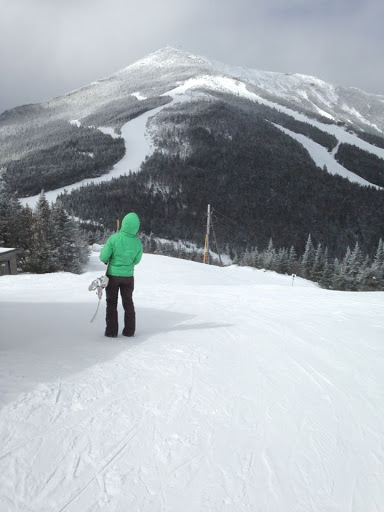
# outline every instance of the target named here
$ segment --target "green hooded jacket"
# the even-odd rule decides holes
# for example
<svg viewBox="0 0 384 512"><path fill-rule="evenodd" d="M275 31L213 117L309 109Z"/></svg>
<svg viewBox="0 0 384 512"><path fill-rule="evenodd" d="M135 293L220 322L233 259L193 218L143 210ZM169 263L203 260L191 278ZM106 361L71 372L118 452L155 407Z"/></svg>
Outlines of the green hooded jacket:
<svg viewBox="0 0 384 512"><path fill-rule="evenodd" d="M100 260L105 263L109 262L107 274L113 276L118 276L129 277L134 275L134 266L140 262L143 251L143 247L141 241L136 235L139 229L140 223L139 218L136 213L132 212L124 216L120 231L110 236L100 253Z"/></svg>

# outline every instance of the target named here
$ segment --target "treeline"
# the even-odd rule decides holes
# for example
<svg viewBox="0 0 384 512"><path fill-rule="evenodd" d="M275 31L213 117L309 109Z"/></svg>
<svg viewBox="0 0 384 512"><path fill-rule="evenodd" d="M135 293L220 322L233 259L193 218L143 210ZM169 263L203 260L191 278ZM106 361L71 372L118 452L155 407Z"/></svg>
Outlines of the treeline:
<svg viewBox="0 0 384 512"><path fill-rule="evenodd" d="M230 256L234 264L268 270L284 274L301 277L316 282L323 288L332 290L355 291L384 291L384 242L380 239L373 258L363 254L357 242L353 249L347 248L342 258L331 258L327 248L323 248L320 243L317 247L313 243L309 234L303 254L298 254L293 246L289 248L275 248L272 238L265 249L259 251L257 247L249 247L244 251L240 253L229 248L226 256ZM203 248L181 241L175 242L158 239L152 235L151 236L141 235L145 252L201 262L203 261ZM221 257L211 252L210 263L216 265L221 265Z"/></svg>
<svg viewBox="0 0 384 512"><path fill-rule="evenodd" d="M144 251L145 253L162 255L182 259L198 262L203 262L203 257L204 249L193 244L187 241L171 241L157 238L152 233L150 236L140 233L140 238L142 242ZM218 265L219 261L218 256L210 259L212 263Z"/></svg>
<svg viewBox="0 0 384 512"><path fill-rule="evenodd" d="M293 245L289 250L284 248L276 249L271 238L267 248L261 251L256 248L248 248L241 257L235 257L235 261L240 265L250 266L262 269L273 270L279 273L299 276L319 283L320 286L327 289L357 291L371 291L384 290L384 244L381 238L379 242L373 258L363 254L357 242L352 250L349 246L342 258L329 258L328 248L323 248L320 244L315 247L309 234L303 255L298 255Z"/></svg>
<svg viewBox="0 0 384 512"><path fill-rule="evenodd" d="M28 207L23 207L14 195L5 190L4 184L0 182L0 247L21 248L22 252L18 258L18 268L23 272L44 273L62 271L81 273L89 257L89 251L88 238L86 232L82 231L74 220L70 218L60 203L50 206L43 192L34 210Z"/></svg>
<svg viewBox="0 0 384 512"><path fill-rule="evenodd" d="M124 156L125 150L124 140L120 138L113 138L94 128L78 127L67 127L66 138L56 143L49 148L32 151L20 159L7 162L5 166L6 170L4 177L9 189L21 196L37 195L41 190L52 190L68 185L86 178L94 178L108 171Z"/></svg>

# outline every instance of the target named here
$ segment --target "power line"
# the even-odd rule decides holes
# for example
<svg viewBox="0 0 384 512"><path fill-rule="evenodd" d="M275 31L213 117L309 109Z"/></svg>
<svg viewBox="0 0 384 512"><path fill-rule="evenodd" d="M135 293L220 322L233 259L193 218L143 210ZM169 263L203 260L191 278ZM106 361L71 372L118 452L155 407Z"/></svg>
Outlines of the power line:
<svg viewBox="0 0 384 512"><path fill-rule="evenodd" d="M248 237L249 235L249 230L243 226L242 226L238 223L232 219L219 212L215 209L214 212L221 216L228 224L228 222L232 223L232 226L227 226L233 229L239 230L247 234Z"/></svg>

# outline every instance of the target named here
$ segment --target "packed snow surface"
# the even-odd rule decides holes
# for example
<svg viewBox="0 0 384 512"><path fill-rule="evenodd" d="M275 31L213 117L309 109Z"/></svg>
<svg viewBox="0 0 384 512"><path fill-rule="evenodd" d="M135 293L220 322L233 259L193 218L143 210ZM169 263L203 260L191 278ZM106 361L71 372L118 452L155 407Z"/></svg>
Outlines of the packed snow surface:
<svg viewBox="0 0 384 512"><path fill-rule="evenodd" d="M137 315L137 335L133 338L104 338L104 300L95 323L89 323L97 304L96 294L87 290L89 283L106 270L94 253L87 273L80 275L64 274L0 276L0 401L0 510L7 512L165 512L300 512L378 512L384 509L384 476L384 293L329 292L303 280L247 268L230 267L224 268L145 254L135 276L135 300Z"/></svg>

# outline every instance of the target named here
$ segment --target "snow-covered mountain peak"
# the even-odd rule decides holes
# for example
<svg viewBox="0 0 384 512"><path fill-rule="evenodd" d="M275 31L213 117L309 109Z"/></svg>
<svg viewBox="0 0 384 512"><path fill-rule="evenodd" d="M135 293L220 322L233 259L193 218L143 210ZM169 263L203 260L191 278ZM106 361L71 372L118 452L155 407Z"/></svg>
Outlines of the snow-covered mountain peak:
<svg viewBox="0 0 384 512"><path fill-rule="evenodd" d="M206 66L210 64L206 59L170 46L167 46L151 53L127 67L124 71L137 67L142 67L151 66L160 68L167 67L171 67L183 65L184 66L191 66L202 65Z"/></svg>

